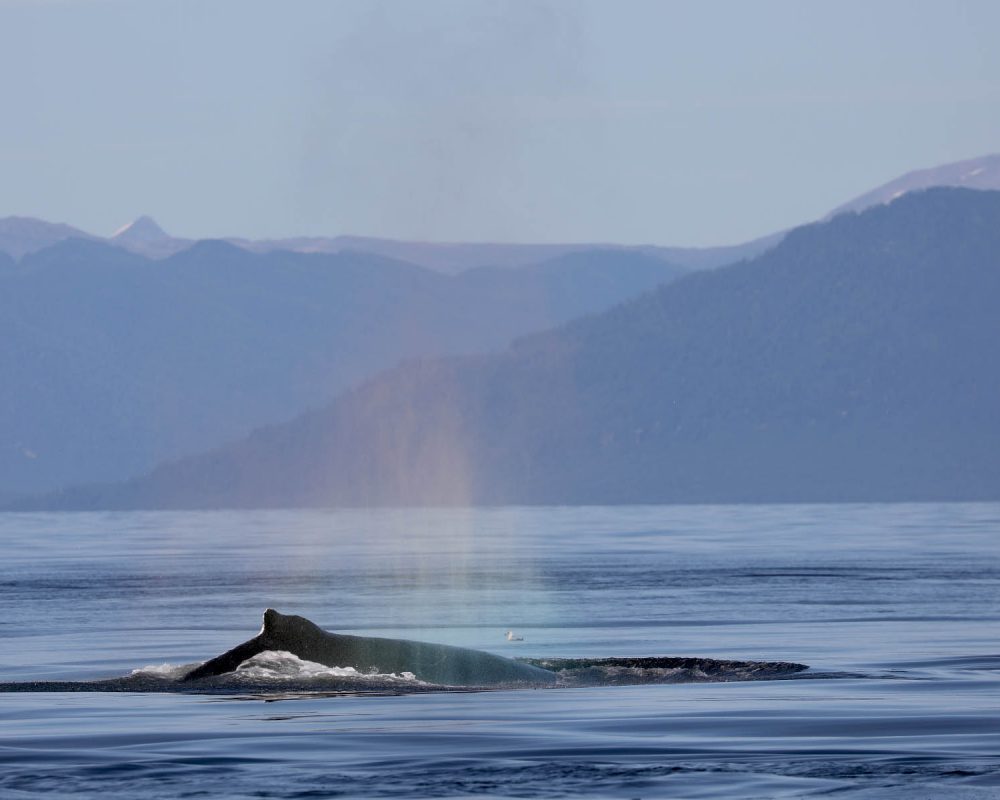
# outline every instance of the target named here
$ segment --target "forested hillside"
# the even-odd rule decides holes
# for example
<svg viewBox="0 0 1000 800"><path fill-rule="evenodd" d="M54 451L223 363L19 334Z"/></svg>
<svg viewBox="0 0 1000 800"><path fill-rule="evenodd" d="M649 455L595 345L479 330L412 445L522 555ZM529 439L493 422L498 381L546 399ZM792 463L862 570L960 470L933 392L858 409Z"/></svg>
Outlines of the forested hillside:
<svg viewBox="0 0 1000 800"><path fill-rule="evenodd" d="M390 371L291 423L262 430L235 445L159 468L147 477L125 485L65 493L46 502L65 507L175 507L478 503L583 503L997 499L1000 489L1000 193L938 189L903 197L895 203L795 230L779 247L750 264L690 275L611 311L523 340L501 355L416 361Z"/></svg>

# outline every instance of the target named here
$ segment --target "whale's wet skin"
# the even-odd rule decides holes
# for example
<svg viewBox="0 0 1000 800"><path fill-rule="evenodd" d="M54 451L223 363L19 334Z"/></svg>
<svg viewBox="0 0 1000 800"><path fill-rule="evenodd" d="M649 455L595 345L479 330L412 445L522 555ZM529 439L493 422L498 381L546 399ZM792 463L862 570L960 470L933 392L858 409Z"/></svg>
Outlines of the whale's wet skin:
<svg viewBox="0 0 1000 800"><path fill-rule="evenodd" d="M0 515L0 797L175 798L436 797L965 798L1000 798L1000 504L977 505L535 509L251 513ZM257 615L266 606L303 615L278 614L257 634Z"/></svg>
<svg viewBox="0 0 1000 800"><path fill-rule="evenodd" d="M417 641L337 634L325 631L305 618L266 609L260 634L211 660L194 666L139 668L127 676L95 681L33 681L0 683L0 692L93 691L228 693L233 691L266 693L313 692L414 692L455 689L519 689L690 682L779 679L806 671L806 665L783 662L746 662L696 658L654 657L515 660L477 650Z"/></svg>
<svg viewBox="0 0 1000 800"><path fill-rule="evenodd" d="M232 672L247 660L267 651L288 652L305 661L333 667L349 666L360 672L395 675L408 674L423 682L441 685L472 687L505 686L518 687L553 686L557 676L551 671L485 652L445 645L379 637L364 637L326 632L304 617L280 614L272 608L264 611L262 630L256 637L188 672L183 678L186 683Z"/></svg>

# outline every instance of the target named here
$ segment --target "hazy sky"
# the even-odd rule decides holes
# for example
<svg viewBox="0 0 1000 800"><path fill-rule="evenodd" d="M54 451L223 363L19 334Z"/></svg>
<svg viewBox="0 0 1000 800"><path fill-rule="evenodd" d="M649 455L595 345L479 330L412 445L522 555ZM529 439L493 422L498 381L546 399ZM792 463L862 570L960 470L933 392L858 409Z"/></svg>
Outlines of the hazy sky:
<svg viewBox="0 0 1000 800"><path fill-rule="evenodd" d="M353 234L425 239L517 241L610 241L688 245L734 243L821 216L842 202L910 169L1000 151L1000 1L898 0L751 2L428 1L76 0L0 0L0 215L33 215L103 234L146 212L177 236Z"/></svg>

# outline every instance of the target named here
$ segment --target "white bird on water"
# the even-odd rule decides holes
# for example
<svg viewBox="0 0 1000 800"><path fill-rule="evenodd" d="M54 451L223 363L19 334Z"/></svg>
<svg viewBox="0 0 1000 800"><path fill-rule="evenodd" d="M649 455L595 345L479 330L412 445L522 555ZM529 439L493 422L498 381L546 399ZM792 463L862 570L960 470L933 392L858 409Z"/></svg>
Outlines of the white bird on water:
<svg viewBox="0 0 1000 800"><path fill-rule="evenodd" d="M523 637L514 633L512 630L506 630L506 641L523 641Z"/></svg>

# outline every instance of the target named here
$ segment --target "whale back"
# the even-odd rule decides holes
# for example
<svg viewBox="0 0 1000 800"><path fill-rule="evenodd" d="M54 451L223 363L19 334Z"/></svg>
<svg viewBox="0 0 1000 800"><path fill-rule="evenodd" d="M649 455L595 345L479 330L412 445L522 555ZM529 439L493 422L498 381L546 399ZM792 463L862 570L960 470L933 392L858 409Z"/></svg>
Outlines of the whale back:
<svg viewBox="0 0 1000 800"><path fill-rule="evenodd" d="M461 686L473 686L517 684L548 685L556 680L550 671L492 654L460 647L407 640L357 636L327 632L304 617L283 614L268 608L264 615L264 627L261 635L268 649L289 651L300 658L333 667L352 667L359 671L397 674L410 673L419 679L430 683Z"/></svg>
<svg viewBox="0 0 1000 800"><path fill-rule="evenodd" d="M408 673L425 682L449 686L552 686L556 681L556 675L548 670L493 654L444 644L333 633L324 630L304 617L280 613L269 607L264 613L264 624L257 636L191 670L182 680L188 681L231 672L248 659L267 650L284 650L304 660L330 667L352 667L360 672L402 675Z"/></svg>

